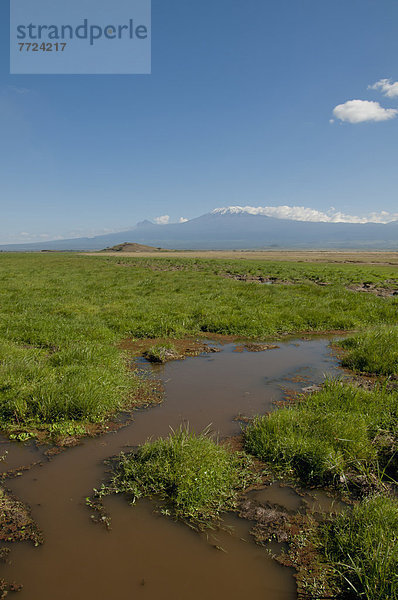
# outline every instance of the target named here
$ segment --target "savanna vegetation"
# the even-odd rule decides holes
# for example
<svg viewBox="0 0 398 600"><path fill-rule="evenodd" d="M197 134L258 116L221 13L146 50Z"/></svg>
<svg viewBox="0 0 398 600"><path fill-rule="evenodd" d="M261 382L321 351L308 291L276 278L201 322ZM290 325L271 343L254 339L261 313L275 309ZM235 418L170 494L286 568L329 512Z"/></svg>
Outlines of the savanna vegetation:
<svg viewBox="0 0 398 600"><path fill-rule="evenodd" d="M139 375L129 367L128 355L120 348L123 339L162 338L162 344L149 344L148 359L165 361L175 351L172 339L219 334L262 340L300 332L359 331L343 342L343 364L356 371L384 376L397 376L398 298L388 293L398 289L398 273L395 267L335 264L166 258L92 257L63 254L0 255L0 428L11 437L24 440L42 430L48 436L85 434L91 424L98 424L137 401L142 385ZM360 486L363 494L367 488L358 482L371 481L370 491L381 480L391 483L397 475L398 392L383 382L368 390L337 382L328 382L323 389L269 415L257 417L245 432L246 450L271 465L275 471L294 476L311 485ZM119 457L110 486L99 493L126 492L133 501L144 496L162 498L164 511L198 526L218 516L221 511L235 507L238 495L254 478L247 455L234 453L203 434L198 436L181 429L164 440L146 443L134 453ZM397 568L397 501L393 497L371 496L320 528L321 550L332 571L341 597L396 600L398 596ZM378 291L387 290L386 297L379 297ZM3 494L0 502L9 502Z"/></svg>
<svg viewBox="0 0 398 600"><path fill-rule="evenodd" d="M347 286L356 284L371 285L388 288L398 289L398 272L396 266L391 266L356 264L297 262L292 261L288 262L267 260L235 260L196 258L160 258L104 257L97 256L97 260L107 260L135 268L145 268L158 271L204 271L218 275L260 277L296 283L305 283L312 282L320 284L335 284Z"/></svg>
<svg viewBox="0 0 398 600"><path fill-rule="evenodd" d="M126 357L117 345L125 338L181 338L187 335L226 334L258 339L303 331L343 330L374 326L379 324L396 325L398 298L380 298L370 294L357 294L345 288L347 284L371 281L381 286L398 279L396 271L391 267L285 263L257 261L215 261L195 259L151 259L108 257L90 257L62 254L0 254L0 425L2 429L22 438L39 429L51 432L82 433L87 423L97 423L134 402L139 385L138 378L126 368ZM237 274L250 274L290 281L294 285L263 285L228 278Z"/></svg>

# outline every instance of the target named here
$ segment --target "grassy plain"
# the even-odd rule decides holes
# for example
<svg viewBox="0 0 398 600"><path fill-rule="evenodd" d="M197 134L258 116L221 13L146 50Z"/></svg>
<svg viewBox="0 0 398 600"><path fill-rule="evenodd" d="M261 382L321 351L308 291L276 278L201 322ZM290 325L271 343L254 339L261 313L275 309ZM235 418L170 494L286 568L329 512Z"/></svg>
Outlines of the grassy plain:
<svg viewBox="0 0 398 600"><path fill-rule="evenodd" d="M212 259L235 260L241 259L272 262L276 261L291 262L308 262L360 264L393 265L398 266L398 252L373 251L315 250L299 251L301 250L278 250L254 250L246 251L242 250L228 251L218 251L214 250L204 251L189 250L183 251L172 251L162 250L162 255L172 258L191 258ZM100 256L115 256L115 252L105 252L99 252L85 253L85 255ZM157 256L158 252L140 252L140 256L149 258ZM138 252L123 252L122 255L127 256L136 257Z"/></svg>
<svg viewBox="0 0 398 600"><path fill-rule="evenodd" d="M388 293L398 289L398 271L394 256L358 256L355 264L334 258L335 262L324 262L323 254L310 262L302 256L255 260L245 255L245 260L236 260L236 254L222 258L187 256L146 257L45 254L0 254L0 428L14 438L25 439L44 431L47 436L79 435L137 401L142 384L139 375L129 367L129 356L122 349L124 339L173 339L218 334L262 340L295 333L356 330L362 332L345 342L346 364L359 371L396 375L396 354L398 315L398 296L379 297L380 290ZM396 462L398 392L377 387L370 392L331 382L321 391L288 408L257 419L246 431L247 449L280 470L295 475L312 484L350 481L353 475L376 478L390 473ZM230 453L210 440L180 432L176 436L141 447L136 454L124 458L115 476L120 489L137 496L159 493L168 498L175 514L188 519L204 520L234 503L235 491L245 488L245 474ZM324 529L323 551L340 583L341 598L351 595L368 599L398 599L398 583L392 572L396 565L396 500L375 497L364 502ZM194 472L200 475L200 487L188 486ZM206 464L216 469L209 485Z"/></svg>
<svg viewBox="0 0 398 600"><path fill-rule="evenodd" d="M398 323L398 298L380 298L372 294L355 293L346 286L368 282L382 286L398 285L398 270L392 266L340 265L247 261L160 258L96 257L62 254L5 254L0 254L0 423L2 429L23 438L42 428L51 435L60 433L81 434L88 423L98 423L134 402L141 382L127 366L127 357L118 344L126 338L182 338L186 336L222 334L261 339L297 332L337 330L355 330L383 324L394 325ZM238 281L241 276L271 278L282 283L278 285L262 285L255 281Z"/></svg>

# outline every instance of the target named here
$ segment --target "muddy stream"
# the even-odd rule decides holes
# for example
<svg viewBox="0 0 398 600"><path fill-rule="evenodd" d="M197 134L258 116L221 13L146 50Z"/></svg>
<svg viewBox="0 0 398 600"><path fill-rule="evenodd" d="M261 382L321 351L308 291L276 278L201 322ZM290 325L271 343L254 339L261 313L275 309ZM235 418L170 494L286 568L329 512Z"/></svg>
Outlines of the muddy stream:
<svg viewBox="0 0 398 600"><path fill-rule="evenodd" d="M241 599L244 595L271 600L295 600L296 590L292 571L277 564L264 549L254 544L249 535L250 523L228 514L224 522L233 528L233 533L221 532L199 535L186 526L156 514L150 502L142 501L132 508L123 497L107 498L106 508L111 517L111 531L93 523L84 499L102 482L106 472L103 460L153 437L164 436L182 423L189 423L190 428L198 432L210 424L221 438L238 434L242 425L234 418L239 414L250 416L274 409L273 402L283 399L286 388L297 390L323 381L325 376L339 374L336 358L332 355L326 339L284 341L279 348L262 352L236 352L234 345L224 345L219 353L187 359L154 368L156 376L165 382L165 398L163 404L144 410L137 410L133 422L117 432L91 439L48 460L33 446L7 442L0 445L1 452L8 450L6 462L0 464L3 471L41 460L42 464L33 467L18 477L6 481L5 486L32 508L32 514L44 534L45 543L36 549L29 543L13 544L8 564L0 565L0 576L23 584L23 590L14 597L19 600L85 600L126 599L165 600ZM292 489L275 485L254 494L298 511L303 500Z"/></svg>

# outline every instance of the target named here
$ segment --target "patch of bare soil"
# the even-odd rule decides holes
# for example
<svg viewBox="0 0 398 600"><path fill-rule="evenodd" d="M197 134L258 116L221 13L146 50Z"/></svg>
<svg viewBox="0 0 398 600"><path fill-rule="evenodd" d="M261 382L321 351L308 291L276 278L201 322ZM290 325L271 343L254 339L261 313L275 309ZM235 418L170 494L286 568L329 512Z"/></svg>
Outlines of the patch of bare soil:
<svg viewBox="0 0 398 600"><path fill-rule="evenodd" d="M2 578L0 578L0 598L3 599L7 597L9 592L16 592L21 591L21 590L23 586L14 582L15 583L9 583L5 580Z"/></svg>
<svg viewBox="0 0 398 600"><path fill-rule="evenodd" d="M232 279L238 281L243 281L251 283L256 283L268 285L278 284L279 285L291 285L295 284L292 281L279 279L274 277L270 277L258 276L247 274L222 273L221 275L223 278Z"/></svg>
<svg viewBox="0 0 398 600"><path fill-rule="evenodd" d="M177 271L198 270L198 269L191 265L192 266L173 264L164 264L160 263L158 264L145 264L145 269L151 271L158 272L173 272ZM142 265L130 262L125 262L121 259L115 263L119 266L138 269L143 267Z"/></svg>
<svg viewBox="0 0 398 600"><path fill-rule="evenodd" d="M387 287L379 287L375 284L369 283L363 283L359 285L353 285L347 286L347 289L351 290L355 292L370 293L382 297L386 298L393 297L398 297L398 289L396 286L396 282L392 282L386 281Z"/></svg>
<svg viewBox="0 0 398 600"><path fill-rule="evenodd" d="M237 259L292 262L314 263L379 265L384 266L398 266L398 251L331 251L315 250L311 251L289 250L251 250L217 251L184 250L180 251L171 251L163 250L162 254L166 257L174 258ZM96 252L88 252L83 254L94 256L115 255L108 250L100 253ZM152 252L142 252L141 255L150 258L157 256L158 252L154 251ZM125 254L134 256L134 252Z"/></svg>
<svg viewBox="0 0 398 600"><path fill-rule="evenodd" d="M386 281L386 287L379 287L375 284L369 283L355 284L346 286L346 289L356 292L364 292L371 293L380 297L388 298L391 297L398 296L398 288L396 282L390 281ZM257 276L246 274L242 274L222 273L222 277L250 283L255 283L269 285L294 285L295 281L281 279L270 277ZM322 281L313 281L318 287L325 287L331 285L331 283Z"/></svg>
<svg viewBox="0 0 398 600"><path fill-rule="evenodd" d="M260 352L273 349L277 349L281 347L280 346L273 344L264 344L248 342L240 345L237 345L234 350L236 352L245 352L243 351L252 352Z"/></svg>
<svg viewBox="0 0 398 600"><path fill-rule="evenodd" d="M135 357L142 357L146 358L151 362L167 362L173 360L181 360L187 357L197 356L204 353L209 353L220 352L219 348L212 346L200 339L190 338L179 339L163 338L144 338L135 340L125 340L121 345L122 348L130 353ZM155 347L160 352L162 360L153 355L151 349Z"/></svg>
<svg viewBox="0 0 398 600"><path fill-rule="evenodd" d="M32 541L36 546L40 545L43 541L42 535L37 526L34 522L27 507L9 494L2 488L0 488L0 540L4 542L25 541Z"/></svg>
<svg viewBox="0 0 398 600"><path fill-rule="evenodd" d="M21 502L8 493L2 488L0 488L0 542L31 541L37 546L44 542L42 535L39 529L31 517L29 509ZM9 592L16 592L22 590L22 585L12 582L8 582L0 577L0 598L5 599ZM10 547L4 546L0 548L0 561L6 562L10 551Z"/></svg>
<svg viewBox="0 0 398 600"><path fill-rule="evenodd" d="M320 560L319 552L316 547L314 533L318 523L310 516L289 511L279 505L267 502L261 503L255 500L244 498L239 507L239 516L254 523L251 533L258 544L266 546L271 542L285 543L287 549L273 557L282 565L295 569L298 599L302 600L310 598L329 598L333 597L328 581L328 568Z"/></svg>
<svg viewBox="0 0 398 600"><path fill-rule="evenodd" d="M148 252L152 252L156 253L164 251L161 247L155 247L134 243L125 242L106 249L100 252L110 252L135 253Z"/></svg>
<svg viewBox="0 0 398 600"><path fill-rule="evenodd" d="M245 498L241 503L239 510L239 517L255 522L252 532L257 542L263 543L272 541L276 541L280 543L289 541L290 537L287 526L286 526L289 521L290 517L289 513L281 506L267 502L263 503L259 503L254 500Z"/></svg>

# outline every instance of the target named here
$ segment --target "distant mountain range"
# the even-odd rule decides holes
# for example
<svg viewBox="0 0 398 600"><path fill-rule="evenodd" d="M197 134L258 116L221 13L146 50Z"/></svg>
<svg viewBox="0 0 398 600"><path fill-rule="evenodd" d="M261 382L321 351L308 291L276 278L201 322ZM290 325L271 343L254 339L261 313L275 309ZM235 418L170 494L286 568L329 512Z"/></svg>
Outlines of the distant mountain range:
<svg viewBox="0 0 398 600"><path fill-rule="evenodd" d="M355 223L309 222L275 218L227 208L215 211L182 223L159 225L146 221L139 223L131 230L88 238L79 238L23 244L11 244L0 246L1 251L38 251L42 250L75 251L99 250L126 242L141 244L173 249L264 249L274 248L321 249L398 249L398 220L386 224L372 223L359 224Z"/></svg>

